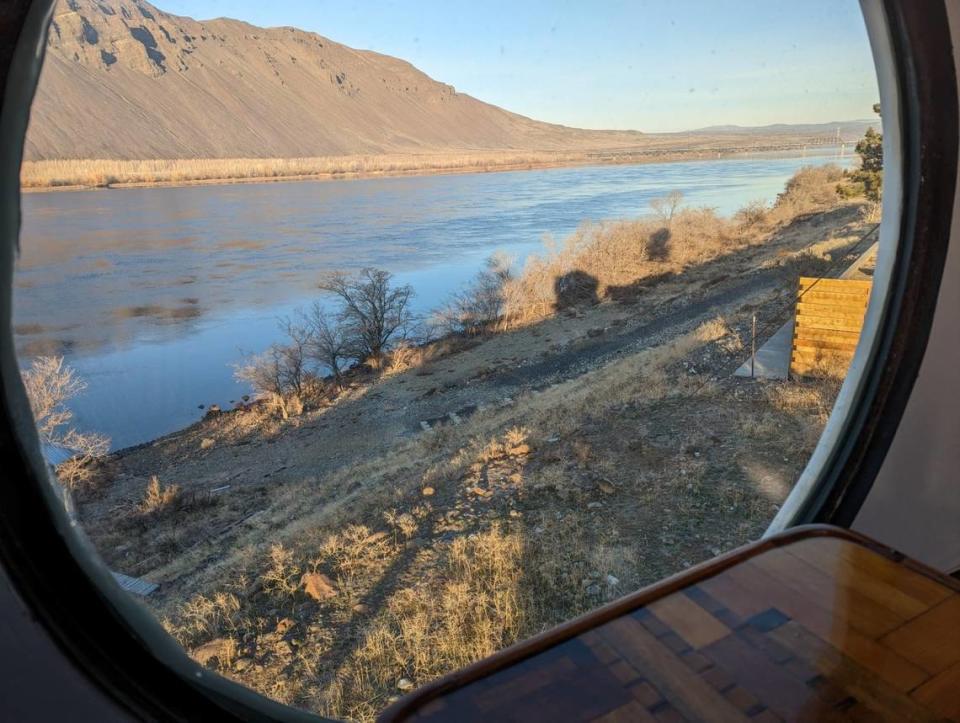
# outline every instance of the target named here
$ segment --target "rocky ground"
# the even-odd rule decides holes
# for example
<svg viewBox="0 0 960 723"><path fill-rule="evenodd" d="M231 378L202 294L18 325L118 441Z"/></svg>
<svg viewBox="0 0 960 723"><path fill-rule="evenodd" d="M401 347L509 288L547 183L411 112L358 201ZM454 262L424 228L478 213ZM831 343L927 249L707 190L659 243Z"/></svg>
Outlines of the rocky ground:
<svg viewBox="0 0 960 723"><path fill-rule="evenodd" d="M281 700L325 713L365 720L406 689L591 607L760 535L809 457L839 387L838 379L774 382L731 377L749 350L751 320L771 333L789 313L796 275L838 271L866 228L859 205L850 204L783 225L762 242L664 278L637 285L610 301L560 314L530 327L473 341L454 354L352 388L335 404L283 422L251 411L216 415L186 430L113 457L106 482L78 499L80 519L111 568L161 584L149 603L197 660ZM153 475L179 490L167 507L144 513L144 490Z"/></svg>

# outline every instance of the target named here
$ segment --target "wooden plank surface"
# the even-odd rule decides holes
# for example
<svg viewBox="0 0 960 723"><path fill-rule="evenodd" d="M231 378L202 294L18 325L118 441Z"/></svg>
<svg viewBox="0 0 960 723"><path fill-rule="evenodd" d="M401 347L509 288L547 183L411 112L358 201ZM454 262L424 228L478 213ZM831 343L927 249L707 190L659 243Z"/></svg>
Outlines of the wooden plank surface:
<svg viewBox="0 0 960 723"><path fill-rule="evenodd" d="M674 597L653 603L650 608L657 618L674 630L693 648L699 648L710 644L730 634L730 630L707 611L685 596L674 596Z"/></svg>
<svg viewBox="0 0 960 723"><path fill-rule="evenodd" d="M483 720L615 722L625 721L909 721L960 720L960 593L950 581L846 539L814 537L763 550L707 576L693 575L661 594L514 664L495 669L464 685L445 686L399 715L387 715L383 720L479 721Z"/></svg>
<svg viewBox="0 0 960 723"><path fill-rule="evenodd" d="M816 370L820 365L850 362L856 349L869 299L871 284L868 280L832 279L800 278L798 288L790 368L790 375L801 376Z"/></svg>
<svg viewBox="0 0 960 723"><path fill-rule="evenodd" d="M850 289L870 290L873 281L866 279L837 279L810 277L800 277L799 282L799 289L804 290L813 288L845 290Z"/></svg>
<svg viewBox="0 0 960 723"><path fill-rule="evenodd" d="M960 661L960 595L952 595L934 607L917 616L885 637L883 643L932 674L937 674Z"/></svg>

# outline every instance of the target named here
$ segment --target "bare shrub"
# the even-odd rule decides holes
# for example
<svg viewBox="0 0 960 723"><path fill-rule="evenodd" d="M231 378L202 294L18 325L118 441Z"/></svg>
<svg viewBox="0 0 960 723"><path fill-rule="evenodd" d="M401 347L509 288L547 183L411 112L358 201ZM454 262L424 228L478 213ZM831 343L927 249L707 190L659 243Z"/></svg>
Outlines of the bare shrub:
<svg viewBox="0 0 960 723"><path fill-rule="evenodd" d="M378 366L382 363L385 352L393 341L406 338L415 319L409 305L415 292L410 285L392 286L392 274L386 271L368 267L355 274L335 272L326 275L319 284L319 288L337 297L340 302L339 321L356 342L358 358L370 357Z"/></svg>
<svg viewBox="0 0 960 723"><path fill-rule="evenodd" d="M241 602L234 594L226 592L218 592L210 596L196 595L178 608L176 624L168 619L163 621L164 628L188 649L207 638L235 633L240 625Z"/></svg>
<svg viewBox="0 0 960 723"><path fill-rule="evenodd" d="M385 374L390 375L404 372L412 368L421 366L424 360L424 350L420 347L405 342L401 342L389 353L389 357L385 367Z"/></svg>
<svg viewBox="0 0 960 723"><path fill-rule="evenodd" d="M287 390L284 384L285 374L283 368L285 357L281 346L274 344L261 354L251 355L246 356L243 361L234 365L234 376L237 381L248 384L252 389L256 398L262 402L269 408L275 408L285 420L289 415L285 401Z"/></svg>
<svg viewBox="0 0 960 723"><path fill-rule="evenodd" d="M157 514L169 508L177 498L180 492L179 485L169 485L164 487L157 476L153 475L148 484L145 495L139 506L139 511L143 514Z"/></svg>
<svg viewBox="0 0 960 723"><path fill-rule="evenodd" d="M305 385L307 381L308 372L306 368L307 359L313 340L312 330L308 325L285 317L279 321L280 328L290 342L279 347L280 357L279 369L281 388L288 394L303 398L305 394Z"/></svg>
<svg viewBox="0 0 960 723"><path fill-rule="evenodd" d="M837 191L837 183L845 177L843 171L837 165L826 165L800 168L787 182L784 191L779 194L770 213L770 220L776 223L792 220L796 216L822 210L836 204L840 197Z"/></svg>
<svg viewBox="0 0 960 723"><path fill-rule="evenodd" d="M274 344L260 354L248 355L240 362L234 365L234 376L236 380L250 385L256 397L266 409L277 414L284 419L301 414L304 408L304 398L313 399L322 391L322 383L305 367L310 339L309 333L303 327L284 320L281 325L291 334L291 345Z"/></svg>
<svg viewBox="0 0 960 723"><path fill-rule="evenodd" d="M109 451L110 439L100 434L79 432L73 425L73 413L67 403L86 388L86 384L61 357L37 357L29 368L21 374L41 441L44 445L69 453L70 457L56 466L57 477L66 487L75 488L89 481L92 475L92 466Z"/></svg>
<svg viewBox="0 0 960 723"><path fill-rule="evenodd" d="M701 262L728 250L732 242L731 224L709 208L678 209L666 206L663 211L670 224L669 230L660 219L643 218L633 221L621 221L582 225L560 246L547 239L543 253L529 256L520 274L505 281L503 288L503 309L500 328L512 328L539 320L564 305L558 297L560 291L559 280L577 278L591 281L591 299L609 296L613 287L628 287L639 279L666 272L682 270L686 265Z"/></svg>
<svg viewBox="0 0 960 723"><path fill-rule="evenodd" d="M339 389L343 387L343 364L354 356L356 344L348 329L330 317L319 302L315 302L303 316L311 332L308 348L309 357L313 362L329 369Z"/></svg>
<svg viewBox="0 0 960 723"><path fill-rule="evenodd" d="M771 208L762 200L755 200L747 203L745 206L738 210L734 216L734 222L742 229L749 230L764 226Z"/></svg>
<svg viewBox="0 0 960 723"><path fill-rule="evenodd" d="M662 223L669 229L674 217L679 208L683 198L682 191L674 190L662 197L653 199L650 203L651 208Z"/></svg>
<svg viewBox="0 0 960 723"><path fill-rule="evenodd" d="M157 475L152 475L147 485L144 496L137 506L133 517L124 520L123 524L141 525L150 521L154 522L166 518L180 520L179 515L193 511L202 510L217 504L217 498L208 491L192 489L184 490L180 485L172 484L164 486Z"/></svg>
<svg viewBox="0 0 960 723"><path fill-rule="evenodd" d="M300 566L295 562L293 552L279 543L271 546L269 554L269 564L262 576L265 590L281 597L288 597L293 595L300 586L299 582L301 570Z"/></svg>
<svg viewBox="0 0 960 723"><path fill-rule="evenodd" d="M465 290L454 295L446 307L437 312L441 324L448 330L456 333L477 334L489 328L492 323L499 320L504 310L504 286L512 279L511 270L513 260L506 255L498 252L487 258L484 266Z"/></svg>
<svg viewBox="0 0 960 723"><path fill-rule="evenodd" d="M384 519L390 527L394 530L395 543L399 534L405 540L411 539L419 529L419 525L416 519L408 512L399 512L394 509L384 513Z"/></svg>

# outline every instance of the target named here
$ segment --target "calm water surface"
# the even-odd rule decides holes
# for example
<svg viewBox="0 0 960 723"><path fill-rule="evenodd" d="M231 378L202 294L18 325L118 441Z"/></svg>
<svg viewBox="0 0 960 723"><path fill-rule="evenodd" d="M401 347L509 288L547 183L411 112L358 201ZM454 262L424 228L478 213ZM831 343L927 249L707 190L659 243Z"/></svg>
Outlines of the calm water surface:
<svg viewBox="0 0 960 723"><path fill-rule="evenodd" d="M109 434L118 449L182 428L200 417L199 404L227 406L248 391L232 379L232 366L245 352L260 351L280 339L276 319L317 298L316 280L323 271L378 266L415 287L418 311L428 312L474 275L492 251L507 251L521 262L549 236L562 239L584 221L639 217L649 213L650 200L679 189L686 204L711 206L728 215L755 198L771 202L801 165L839 161L830 150L803 158L764 157L628 166L577 167L502 173L410 177L324 182L276 183L28 194L24 196L22 246L15 291L16 343L23 363L38 354L63 354L89 384L73 405L81 428Z"/></svg>

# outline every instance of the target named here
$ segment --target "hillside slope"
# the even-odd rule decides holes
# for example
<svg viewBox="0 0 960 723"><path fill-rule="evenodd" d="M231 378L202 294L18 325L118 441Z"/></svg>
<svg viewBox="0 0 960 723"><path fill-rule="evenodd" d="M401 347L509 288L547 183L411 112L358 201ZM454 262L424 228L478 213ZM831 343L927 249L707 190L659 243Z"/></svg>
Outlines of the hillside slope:
<svg viewBox="0 0 960 723"><path fill-rule="evenodd" d="M140 0L61 0L56 9L26 147L26 160L61 158L193 158L321 156L342 154L433 151L602 149L634 146L643 141L641 133L623 131L587 131L539 122L482 102L434 80L404 61L370 51L355 50L296 28L261 28L228 18L201 22L168 14Z"/></svg>

